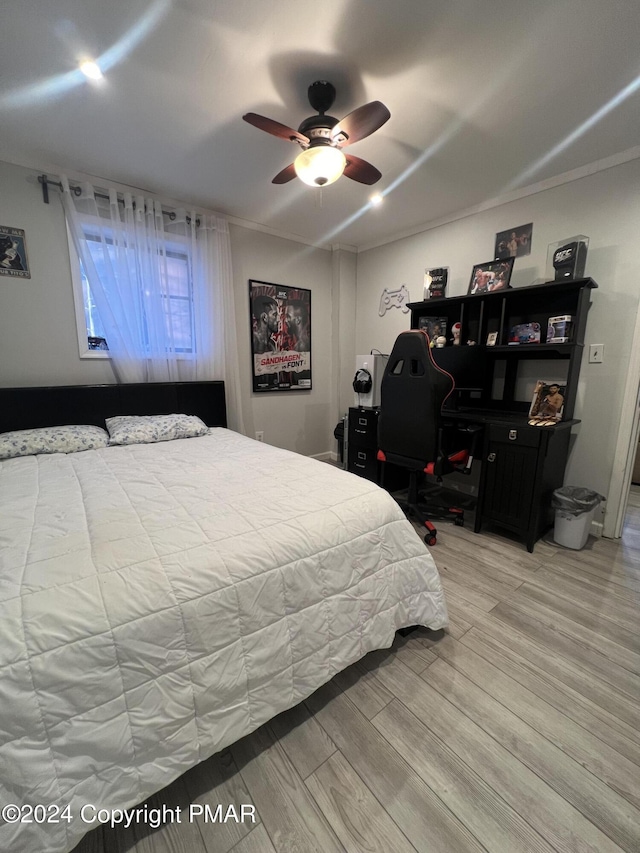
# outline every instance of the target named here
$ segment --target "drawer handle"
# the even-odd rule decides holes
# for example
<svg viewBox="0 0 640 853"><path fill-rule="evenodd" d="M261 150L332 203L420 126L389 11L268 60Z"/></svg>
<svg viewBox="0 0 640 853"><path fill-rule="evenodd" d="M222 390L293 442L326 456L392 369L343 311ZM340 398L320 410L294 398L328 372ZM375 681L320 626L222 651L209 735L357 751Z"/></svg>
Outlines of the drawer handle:
<svg viewBox="0 0 640 853"><path fill-rule="evenodd" d="M509 440L517 440L517 434L518 436L517 430L513 429L511 429L508 436Z"/></svg>
<svg viewBox="0 0 640 853"><path fill-rule="evenodd" d="M488 454L487 461L492 463L495 462L497 454L494 452L492 452Z"/></svg>

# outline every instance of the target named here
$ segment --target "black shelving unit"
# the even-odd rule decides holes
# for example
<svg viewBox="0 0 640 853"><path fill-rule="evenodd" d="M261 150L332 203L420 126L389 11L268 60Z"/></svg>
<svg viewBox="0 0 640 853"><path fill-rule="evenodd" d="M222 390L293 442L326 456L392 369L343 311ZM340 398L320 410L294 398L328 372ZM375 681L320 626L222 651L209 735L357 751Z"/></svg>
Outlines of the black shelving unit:
<svg viewBox="0 0 640 853"><path fill-rule="evenodd" d="M454 347L449 339L443 350L434 349L434 357L456 375L456 359L460 361L469 356L464 351L470 341L474 341L477 357L486 363L485 383L477 406L506 412L527 413L530 403L516 400L515 391L519 365L524 360L558 359L567 362L566 389L564 408L565 421L573 418L591 291L598 286L591 278L554 282L489 293L433 299L409 304L411 311L411 328L419 328L420 318L427 316L446 316L448 331L456 321L461 324L461 344ZM544 344L549 317L570 314L574 320L570 344ZM539 323L542 343L509 344L508 339L511 328L522 323ZM505 361L504 387L500 399L495 399L493 384L496 361ZM497 334L496 345L486 346L487 336L492 332Z"/></svg>
<svg viewBox="0 0 640 853"><path fill-rule="evenodd" d="M484 524L495 524L524 537L528 551L532 551L535 542L553 523L552 492L563 484L572 427L579 422L573 418L584 346L591 291L598 286L591 278L585 278L481 294L451 297L411 303L411 328L419 328L421 317L446 317L448 331L456 321L461 324L461 344L454 347L449 339L445 348L432 350L436 362L456 376L464 376L470 361L475 367L475 389L460 392L460 407L452 411L452 417L482 424L484 428L482 463L476 510L475 531L480 532ZM516 399L519 369L524 361L540 361L541 372L547 360L563 361L566 377L547 376L539 378L562 379L565 389L563 420L555 426L544 428L528 425L530 402ZM570 342L561 344L544 344L549 317L571 315L573 324ZM542 343L508 344L510 329L523 323L540 323ZM489 347L486 342L489 333L496 333L496 344ZM501 380L498 389L496 379L498 364Z"/></svg>

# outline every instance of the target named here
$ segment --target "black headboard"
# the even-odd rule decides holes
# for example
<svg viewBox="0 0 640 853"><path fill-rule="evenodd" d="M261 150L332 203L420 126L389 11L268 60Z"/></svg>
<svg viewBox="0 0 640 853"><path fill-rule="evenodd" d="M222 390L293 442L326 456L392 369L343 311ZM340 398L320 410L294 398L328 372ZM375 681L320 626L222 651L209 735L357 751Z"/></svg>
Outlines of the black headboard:
<svg viewBox="0 0 640 853"><path fill-rule="evenodd" d="M224 381L204 381L202 382L144 383L137 384L0 388L0 432L22 429L70 424L94 424L104 427L105 418L117 415L143 415L179 413L197 415L209 426L227 426Z"/></svg>

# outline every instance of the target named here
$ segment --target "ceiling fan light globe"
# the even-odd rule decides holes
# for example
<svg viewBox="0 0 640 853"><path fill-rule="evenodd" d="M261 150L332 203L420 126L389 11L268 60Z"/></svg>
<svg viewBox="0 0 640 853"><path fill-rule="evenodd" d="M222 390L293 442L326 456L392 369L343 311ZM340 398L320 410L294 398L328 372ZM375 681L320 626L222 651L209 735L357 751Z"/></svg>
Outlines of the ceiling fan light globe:
<svg viewBox="0 0 640 853"><path fill-rule="evenodd" d="M293 164L297 175L302 181L310 186L326 186L334 182L343 174L346 164L346 157L340 150L331 146L322 146L318 147L312 147L300 153Z"/></svg>

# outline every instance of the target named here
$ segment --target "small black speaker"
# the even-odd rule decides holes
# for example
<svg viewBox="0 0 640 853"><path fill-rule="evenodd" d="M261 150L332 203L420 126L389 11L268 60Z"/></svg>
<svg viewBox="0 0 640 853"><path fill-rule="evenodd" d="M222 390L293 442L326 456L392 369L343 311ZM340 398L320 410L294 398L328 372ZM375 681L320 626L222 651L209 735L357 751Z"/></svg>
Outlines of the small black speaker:
<svg viewBox="0 0 640 853"><path fill-rule="evenodd" d="M567 279L578 279L583 277L586 263L587 248L585 243L581 241L566 244L556 249L553 255L553 264L555 271L555 281Z"/></svg>

